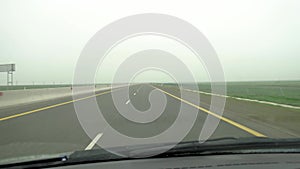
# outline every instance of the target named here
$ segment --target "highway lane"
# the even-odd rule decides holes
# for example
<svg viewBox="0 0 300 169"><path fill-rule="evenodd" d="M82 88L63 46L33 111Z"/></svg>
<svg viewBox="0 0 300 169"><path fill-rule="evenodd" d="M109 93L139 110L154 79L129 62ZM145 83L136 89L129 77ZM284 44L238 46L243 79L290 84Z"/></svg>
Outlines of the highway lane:
<svg viewBox="0 0 300 169"><path fill-rule="evenodd" d="M295 109L282 107L259 103L246 101L227 98L223 116L236 121L241 124L245 124L250 128L265 134L269 137L274 138L300 138L300 109ZM184 92L188 93L192 95L198 95L201 99L200 106L208 110L210 105L211 96L205 94L201 94L197 92L193 92L182 90ZM170 85L166 85L163 89L177 95L179 94L179 89ZM192 98L187 100L193 103Z"/></svg>
<svg viewBox="0 0 300 169"><path fill-rule="evenodd" d="M77 118L71 98L67 97L51 101L19 106L0 110L0 131L1 135L0 144L0 159L21 156L25 156L39 154L45 154L60 153L78 150L84 150L92 141L85 133L81 127ZM182 101L175 97L180 95L177 88L165 86L161 87L144 84L136 85L130 87L130 102L139 110L144 111L148 109L150 105L148 98L150 92L157 87L161 90L166 92L167 104L166 108L162 115L156 120L148 124L139 124L130 122L129 120L120 115L113 103L110 91L102 91L97 93L97 101L104 116L113 128L122 133L134 137L148 137L156 135L167 129L173 123L177 116L179 110L179 106ZM233 125L225 120L221 120L216 130L211 138L230 137L255 137L256 135L240 127L243 126L267 137L270 135L285 136L286 132L282 132L262 123L256 121L252 121L242 116L237 116L236 112L232 114L232 109L226 108L224 115L231 121L236 122L238 126ZM192 106L194 97L199 97L199 94L190 92L188 100L183 105L185 110L198 110L198 115L195 124L188 134L185 136L184 141L197 140L198 138L208 113L201 110L195 106ZM202 100L200 106L208 110L209 99L201 96ZM111 91L114 92L125 92L125 88ZM28 111L33 113L14 116ZM87 101L92 98L87 98L79 101L82 102ZM127 101L121 104L128 105ZM99 148L97 145L91 148ZM186 124L191 123L186 120ZM183 133L173 133L177 135ZM101 135L98 139L101 141Z"/></svg>

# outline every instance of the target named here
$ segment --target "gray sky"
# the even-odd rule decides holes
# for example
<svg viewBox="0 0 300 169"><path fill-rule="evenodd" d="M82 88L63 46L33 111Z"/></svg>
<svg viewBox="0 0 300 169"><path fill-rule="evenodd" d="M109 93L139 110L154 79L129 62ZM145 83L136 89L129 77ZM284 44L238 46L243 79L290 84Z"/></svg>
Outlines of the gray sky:
<svg viewBox="0 0 300 169"><path fill-rule="evenodd" d="M17 71L15 75L18 84L30 84L34 81L39 84L57 82L70 83L72 80L74 68L81 51L89 39L102 27L116 20L126 16L142 13L162 13L172 15L185 20L197 27L209 40L215 49L224 68L226 80L231 81L262 80L300 80L300 18L300 1L295 0L265 1L258 0L236 1L180 1L169 0L163 1L159 0L145 1L136 0L116 1L57 0L18 0L0 0L0 63L16 63ZM0 84L6 84L6 79L5 73L0 73ZM147 72L141 79L153 78L155 74Z"/></svg>

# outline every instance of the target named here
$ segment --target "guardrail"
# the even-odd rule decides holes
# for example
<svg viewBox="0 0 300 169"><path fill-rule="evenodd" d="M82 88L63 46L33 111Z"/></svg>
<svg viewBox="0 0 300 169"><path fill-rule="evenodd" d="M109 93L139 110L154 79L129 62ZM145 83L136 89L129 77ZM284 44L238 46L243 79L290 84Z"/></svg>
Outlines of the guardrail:
<svg viewBox="0 0 300 169"><path fill-rule="evenodd" d="M0 94L0 108L4 108L12 106L20 105L29 104L36 102L45 101L64 97L68 97L72 96L72 88L70 87L63 87L59 88L50 88L36 89L16 90L1 91ZM85 86L82 86L82 90L77 94L91 93L90 87L86 88L86 90L85 91ZM101 90L107 89L110 88L106 85L102 86L97 86L96 91Z"/></svg>

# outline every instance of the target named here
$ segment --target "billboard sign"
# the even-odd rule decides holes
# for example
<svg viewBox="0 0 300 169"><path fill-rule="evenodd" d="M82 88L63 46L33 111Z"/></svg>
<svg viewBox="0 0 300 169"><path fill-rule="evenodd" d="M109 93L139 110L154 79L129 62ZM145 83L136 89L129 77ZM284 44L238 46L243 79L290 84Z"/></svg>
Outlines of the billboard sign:
<svg viewBox="0 0 300 169"><path fill-rule="evenodd" d="M0 64L0 72L4 72L15 71L15 64Z"/></svg>

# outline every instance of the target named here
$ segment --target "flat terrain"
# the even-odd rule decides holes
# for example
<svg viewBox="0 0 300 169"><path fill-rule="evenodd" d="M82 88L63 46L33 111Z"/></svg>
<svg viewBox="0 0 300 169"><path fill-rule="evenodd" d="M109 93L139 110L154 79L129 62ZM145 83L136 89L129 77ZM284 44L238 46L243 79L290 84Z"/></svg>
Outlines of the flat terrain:
<svg viewBox="0 0 300 169"><path fill-rule="evenodd" d="M225 95L236 97L250 99L265 101L296 106L300 107L300 81L260 81L256 82L255 81L251 82L227 82L226 84L227 90L227 94ZM199 83L198 86L200 91L211 93L211 84L209 83ZM168 84L171 86L174 84ZM218 83L215 84L218 85Z"/></svg>
<svg viewBox="0 0 300 169"><path fill-rule="evenodd" d="M61 153L79 150L84 150L92 141L83 130L78 120L71 97L64 98L31 104L6 108L0 110L0 131L1 135L0 144L0 159L22 156L41 154ZM180 99L180 91L175 85L159 85L139 84L130 86L130 98L129 102L141 111L147 110L150 106L148 98L151 91L156 89L165 94L167 101L166 107L160 117L154 121L146 124L140 124L131 122L122 116L116 108L112 99L112 92L125 92L125 88L114 89L111 91L107 90L96 93L96 99L101 110L105 118L113 128L123 134L134 137L149 137L154 136L166 130L176 119L182 102L183 110L188 114L192 109L198 112L196 120L188 134L184 137L183 141L198 140L200 134L204 123L207 117L210 103L210 96L192 92L184 91L187 98L184 100ZM223 117L214 116L216 112L210 112L209 118L220 119L220 123L210 139L226 137L256 137L289 138L300 137L300 110L269 105L232 99L227 99ZM76 102L87 102L92 97L87 97L83 95L82 99ZM200 105L196 105L193 100L199 96L201 101ZM192 122L186 121L180 125L186 125ZM128 105L128 100L120 104ZM174 131L174 135L183 134ZM108 134L103 131L103 137ZM91 148L99 148L97 145ZM102 142L100 137L99 142Z"/></svg>

